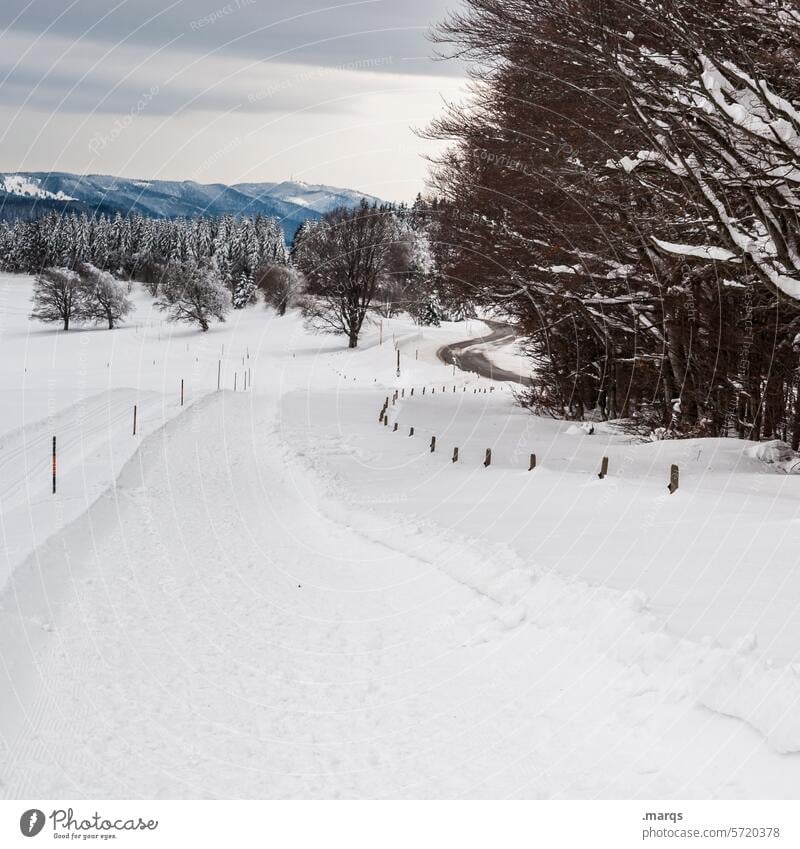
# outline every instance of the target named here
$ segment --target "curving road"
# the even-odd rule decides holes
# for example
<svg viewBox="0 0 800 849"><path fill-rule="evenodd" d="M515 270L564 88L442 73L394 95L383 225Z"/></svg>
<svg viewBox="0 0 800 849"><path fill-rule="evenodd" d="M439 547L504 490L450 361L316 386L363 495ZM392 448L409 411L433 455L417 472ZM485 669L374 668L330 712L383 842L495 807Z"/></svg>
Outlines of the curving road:
<svg viewBox="0 0 800 849"><path fill-rule="evenodd" d="M492 329L491 334L475 339L470 339L444 346L437 351L437 356L445 363L455 365L462 370L476 373L486 378L504 382L514 382L524 386L533 386L533 380L528 376L506 370L494 365L482 350L475 350L488 345L499 345L507 342L515 336L514 331L510 326L492 322L486 322Z"/></svg>

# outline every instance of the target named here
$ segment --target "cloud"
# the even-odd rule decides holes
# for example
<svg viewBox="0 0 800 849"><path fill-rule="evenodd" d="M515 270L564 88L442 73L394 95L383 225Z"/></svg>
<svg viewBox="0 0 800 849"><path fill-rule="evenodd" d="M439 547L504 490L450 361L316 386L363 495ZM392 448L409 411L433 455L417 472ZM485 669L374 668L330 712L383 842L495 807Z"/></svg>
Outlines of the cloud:
<svg viewBox="0 0 800 849"><path fill-rule="evenodd" d="M323 3L316 0L294 0L290 5L270 0L179 0L165 3L154 0L118 0L110 4L101 0L3 0L0 16L0 27L33 40L41 33L73 41L84 38L113 45L125 43L154 48L179 38L183 50L205 55L210 53L319 66L338 66L376 55L395 55L401 73L461 75L455 64L430 62L432 48L425 38L429 26L442 18L453 0L357 0L343 3Z"/></svg>

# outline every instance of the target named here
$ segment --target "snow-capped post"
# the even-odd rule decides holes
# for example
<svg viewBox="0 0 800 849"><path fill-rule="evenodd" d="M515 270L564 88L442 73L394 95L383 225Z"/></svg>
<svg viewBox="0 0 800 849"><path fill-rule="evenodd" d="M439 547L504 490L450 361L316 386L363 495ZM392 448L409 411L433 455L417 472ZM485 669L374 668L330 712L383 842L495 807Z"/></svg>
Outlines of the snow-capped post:
<svg viewBox="0 0 800 849"><path fill-rule="evenodd" d="M396 376L400 378L400 351L398 347L397 352L397 365Z"/></svg>
<svg viewBox="0 0 800 849"><path fill-rule="evenodd" d="M432 436L430 446L430 452L433 453L435 452L436 444L436 436Z"/></svg>
<svg viewBox="0 0 800 849"><path fill-rule="evenodd" d="M459 448L455 447L453 451L452 462L454 463L458 462L459 456Z"/></svg>
<svg viewBox="0 0 800 849"><path fill-rule="evenodd" d="M426 387L423 386L422 391L423 396L425 393Z"/></svg>
<svg viewBox="0 0 800 849"><path fill-rule="evenodd" d="M608 457L603 457L602 459L600 472L598 475L599 479L603 479L607 476L608 472Z"/></svg>
<svg viewBox="0 0 800 849"><path fill-rule="evenodd" d="M397 432L398 430L398 424L399 423L395 422L393 428L393 432Z"/></svg>
<svg viewBox="0 0 800 849"><path fill-rule="evenodd" d="M235 393L237 390L237 383L238 373L234 371L234 384L233 389Z"/></svg>
<svg viewBox="0 0 800 849"><path fill-rule="evenodd" d="M529 468L528 471L529 471L533 470L536 466L536 457L535 453L531 453L530 456Z"/></svg>
<svg viewBox="0 0 800 849"><path fill-rule="evenodd" d="M184 379L181 379L180 401L180 405L184 407Z"/></svg>
<svg viewBox="0 0 800 849"><path fill-rule="evenodd" d="M670 494L674 494L674 492L678 490L679 486L679 469L678 465L673 464L671 467L670 480L668 487Z"/></svg>
<svg viewBox="0 0 800 849"><path fill-rule="evenodd" d="M221 360L219 360L218 363L218 374L217 391L219 391L221 387Z"/></svg>
<svg viewBox="0 0 800 849"><path fill-rule="evenodd" d="M402 388L401 393L401 398L404 398L405 394L405 390L406 389Z"/></svg>
<svg viewBox="0 0 800 849"><path fill-rule="evenodd" d="M414 392L414 388L412 387L410 391L410 395L413 396Z"/></svg>
<svg viewBox="0 0 800 849"><path fill-rule="evenodd" d="M413 437L414 435L414 427L410 427L409 436L409 437Z"/></svg>
<svg viewBox="0 0 800 849"><path fill-rule="evenodd" d="M388 427L388 415L385 415L384 418L384 426Z"/></svg>
<svg viewBox="0 0 800 849"><path fill-rule="evenodd" d="M485 459L483 464L486 469L491 465L492 459L492 448L486 449Z"/></svg>
<svg viewBox="0 0 800 849"><path fill-rule="evenodd" d="M56 492L57 457L56 448L56 436L53 436L52 441L52 457L51 462L52 484L52 493L55 494Z"/></svg>
<svg viewBox="0 0 800 849"><path fill-rule="evenodd" d="M137 406L138 405L134 404L133 409L133 435L135 436L136 435L137 423Z"/></svg>

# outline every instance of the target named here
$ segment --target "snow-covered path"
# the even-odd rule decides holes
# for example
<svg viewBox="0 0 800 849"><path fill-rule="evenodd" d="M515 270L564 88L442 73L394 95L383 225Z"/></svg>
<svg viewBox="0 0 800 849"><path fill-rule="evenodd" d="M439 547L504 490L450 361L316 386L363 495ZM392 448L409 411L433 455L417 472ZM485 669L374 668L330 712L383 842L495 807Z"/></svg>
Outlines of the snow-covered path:
<svg viewBox="0 0 800 849"><path fill-rule="evenodd" d="M775 756L747 725L703 711L680 693L660 692L646 676L615 660L599 640L597 616L621 611L545 582L538 585L501 550L482 550L413 522L396 526L341 503L332 487L295 457L275 428L273 403L256 395L221 393L199 404L150 439L121 475L117 486L38 558L49 592L42 596L36 570L15 580L21 608L13 626L28 646L12 674L27 722L15 725L3 773L3 795L15 797L290 797L595 796L748 795L756 769L762 793L784 794L796 766ZM560 593L560 616L572 609L595 614L588 629L580 618L546 621L546 609ZM349 453L342 440L317 440L314 455ZM527 616L525 604L540 605L541 624Z"/></svg>
<svg viewBox="0 0 800 849"><path fill-rule="evenodd" d="M589 475L598 449L623 459L621 442L583 443L536 420L542 466L534 477L518 472L522 420L503 393L472 394L483 383L459 375L458 390L419 397L419 387L453 377L434 355L459 329L399 333L404 384L418 389L389 410L404 432L377 425L377 411L394 379L394 349L368 336L360 352L340 352L335 341L307 337L294 318L273 319L251 310L223 335L227 351L252 356L253 391L215 392L216 358L198 360L202 373L184 410L174 406L175 369L165 362L165 388L134 375L151 423L140 443L121 433L130 396L124 380L93 408L86 429L86 463L65 471L63 499L93 493L73 522L36 545L0 594L0 795L7 797L479 797L744 798L793 796L800 785L800 757L777 752L796 743L796 708L788 666L749 682L748 723L722 713L744 714L731 665L751 660L689 640L690 628L667 629L665 616L638 592L624 551L615 549L604 573L598 557L591 586L569 567L581 546L601 540L609 515L634 501L642 509L696 510L700 522L712 515L701 481L687 480L687 499L662 502L661 456L632 460L597 500L577 497L598 488ZM524 535L553 521L571 498L577 506L556 557L556 533L532 557ZM441 452L461 444L462 464L425 450L432 429L441 437ZM761 474L756 488L775 501L786 479ZM1 491L5 518L21 508L16 487ZM693 613L665 590L663 605L689 621ZM497 450L491 471L478 462L488 436ZM787 617L797 599L789 572L783 580ZM753 489L749 476L727 474L731 488ZM744 606L742 625L758 621L761 611ZM15 449L6 455L9 470L27 454ZM788 521L795 503L783 497L781 519ZM409 440L404 428L413 421L418 435ZM7 430L6 447L23 434Z"/></svg>

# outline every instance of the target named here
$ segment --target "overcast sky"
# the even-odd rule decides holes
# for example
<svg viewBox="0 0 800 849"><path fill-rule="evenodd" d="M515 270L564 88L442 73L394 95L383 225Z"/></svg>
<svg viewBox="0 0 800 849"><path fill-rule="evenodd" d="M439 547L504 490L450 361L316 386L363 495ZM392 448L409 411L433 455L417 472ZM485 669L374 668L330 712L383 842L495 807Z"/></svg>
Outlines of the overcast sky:
<svg viewBox="0 0 800 849"><path fill-rule="evenodd" d="M425 32L459 0L365 0L331 5L313 0L55 0L0 0L0 171L53 170L226 183L299 179L359 189L389 199L410 199L422 188L427 167L421 155L435 148L412 133L439 112L444 99L458 98L464 88L459 66L435 60Z"/></svg>

